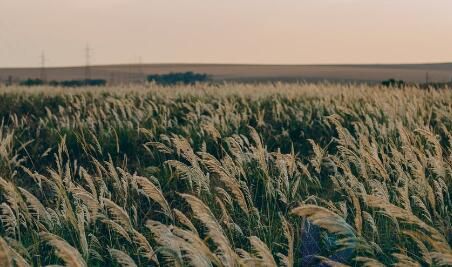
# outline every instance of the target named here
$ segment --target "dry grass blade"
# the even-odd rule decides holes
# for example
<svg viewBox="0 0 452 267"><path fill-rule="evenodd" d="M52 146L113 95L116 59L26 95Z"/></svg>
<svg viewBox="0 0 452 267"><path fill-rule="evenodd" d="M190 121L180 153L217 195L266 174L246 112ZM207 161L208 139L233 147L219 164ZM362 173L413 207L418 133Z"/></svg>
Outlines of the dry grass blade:
<svg viewBox="0 0 452 267"><path fill-rule="evenodd" d="M263 242L257 237L253 236L249 238L249 239L253 250L256 254L262 261L262 266L269 266L276 267L277 265L271 252L267 245Z"/></svg>
<svg viewBox="0 0 452 267"><path fill-rule="evenodd" d="M41 232L40 234L41 238L47 241L47 243L51 245L55 250L56 255L62 260L63 260L66 266L75 267L87 267L86 263L76 248L67 243L66 241L59 237L50 233L46 232Z"/></svg>
<svg viewBox="0 0 452 267"><path fill-rule="evenodd" d="M173 209L173 212L175 216L175 219L180 223L185 226L189 229L195 234L198 235L198 232L196 228L187 216L179 210L177 209Z"/></svg>
<svg viewBox="0 0 452 267"><path fill-rule="evenodd" d="M180 194L189 204L194 214L194 217L200 221L207 229L207 233L210 239L215 243L218 248L219 257L220 257L225 266L235 266L238 262L238 258L231 246L230 242L224 234L223 230L210 210L201 200L191 195L185 194Z"/></svg>
<svg viewBox="0 0 452 267"><path fill-rule="evenodd" d="M281 214L280 217L283 228L285 237L287 240L287 248L288 246L287 256L282 254L278 254L279 258L280 257L281 261L284 266L289 267L294 266L294 244L295 240L294 231L292 226Z"/></svg>
<svg viewBox="0 0 452 267"><path fill-rule="evenodd" d="M214 254L203 240L196 234L192 232L181 229L177 227L170 229L175 236L185 241L185 243L181 245L181 249L190 255L188 257L190 262L192 262L194 266L197 266L196 262L199 255L203 255L203 260L200 262L205 262L205 258L209 261L208 265L210 266L212 264L215 266L223 266L223 265L219 258Z"/></svg>
<svg viewBox="0 0 452 267"><path fill-rule="evenodd" d="M445 254L436 252L432 252L430 255L433 260L434 264L440 266L452 266L452 253Z"/></svg>
<svg viewBox="0 0 452 267"><path fill-rule="evenodd" d="M344 264L321 256L316 256L316 258L320 260L321 264L324 265L331 267L349 267L349 265Z"/></svg>
<svg viewBox="0 0 452 267"><path fill-rule="evenodd" d="M108 210L112 215L113 220L116 222L129 229L133 228L130 219L129 215L120 207L114 202L112 200L105 198L101 198L102 201Z"/></svg>
<svg viewBox="0 0 452 267"><path fill-rule="evenodd" d="M311 221L312 223L321 227L332 233L339 234L350 237L355 237L355 231L342 217L331 211L325 208L314 205L302 205L292 210L291 213L298 216L305 217Z"/></svg>
<svg viewBox="0 0 452 267"><path fill-rule="evenodd" d="M175 266L182 266L184 263L182 257L182 244L180 240L175 237L171 231L170 227L159 222L150 220L146 222L146 226L152 233L154 237L155 242L160 246L157 251L162 257L163 261L160 261L160 264L165 264Z"/></svg>
<svg viewBox="0 0 452 267"><path fill-rule="evenodd" d="M98 201L95 196L94 196L83 188L81 187L74 187L70 189L70 190L75 198L81 200L88 208L90 212L92 217L96 217L97 214L99 209L100 209L100 205Z"/></svg>
<svg viewBox="0 0 452 267"><path fill-rule="evenodd" d="M412 258L404 254L397 253L393 253L392 256L398 261L392 266L403 267L421 267L422 265L418 262Z"/></svg>
<svg viewBox="0 0 452 267"><path fill-rule="evenodd" d="M101 216L100 221L108 226L116 233L121 236L126 240L131 243L132 241L127 231L119 224L114 221L107 218L102 217Z"/></svg>
<svg viewBox="0 0 452 267"><path fill-rule="evenodd" d="M109 248L108 250L110 254L120 265L120 266L127 267L137 267L137 266L134 260L126 253L120 250Z"/></svg>
<svg viewBox="0 0 452 267"><path fill-rule="evenodd" d="M20 254L11 246L0 236L0 261L3 265L1 266L10 266L25 267L29 267L30 265L24 258L21 254Z"/></svg>
<svg viewBox="0 0 452 267"><path fill-rule="evenodd" d="M13 260L10 250L11 249L5 240L0 236L0 263L5 266L12 266Z"/></svg>
<svg viewBox="0 0 452 267"><path fill-rule="evenodd" d="M383 267L386 266L377 260L372 258L364 257L356 257L355 260L361 265L365 267Z"/></svg>
<svg viewBox="0 0 452 267"><path fill-rule="evenodd" d="M392 204L388 203L380 198L373 196L367 195L369 196L365 196L365 201L367 205L374 208L378 208L382 210L391 216L403 221L404 222L418 227L418 234L422 236L421 240L432 240L429 242L438 252L445 253L450 253L450 248L444 236L436 229L430 226L414 215L407 211L403 209ZM421 231L425 233L419 232Z"/></svg>
<svg viewBox="0 0 452 267"><path fill-rule="evenodd" d="M16 233L17 233L19 229L19 221L14 212L8 204L4 203L3 202L0 206L0 212L1 210L0 216L0 220L4 230L8 236L16 238Z"/></svg>
<svg viewBox="0 0 452 267"><path fill-rule="evenodd" d="M0 188L2 188L4 193L3 195L10 206L11 208L17 212L19 208L19 203L20 197L13 183L10 182L0 177Z"/></svg>
<svg viewBox="0 0 452 267"><path fill-rule="evenodd" d="M148 179L144 177L136 177L137 182L142 188L147 197L159 204L164 212L164 214L170 218L173 218L172 214L171 209L160 189L156 186Z"/></svg>
<svg viewBox="0 0 452 267"><path fill-rule="evenodd" d="M132 237L134 242L138 245L138 250L141 256L145 257L146 258L150 261L152 261L158 265L158 261L157 256L155 252L144 235L139 232L133 229L132 233L133 233Z"/></svg>
<svg viewBox="0 0 452 267"><path fill-rule="evenodd" d="M235 198L241 209L248 215L249 213L248 205L247 205L245 197L241 189L239 181L235 178L230 175L223 167L220 162L211 155L206 153L202 153L204 158L203 162L208 166L209 171L217 175L219 180L224 184L226 188Z"/></svg>
<svg viewBox="0 0 452 267"><path fill-rule="evenodd" d="M29 205L29 210L33 211L38 220L42 219L47 223L51 223L51 219L50 216L44 206L39 200L39 199L32 194L30 192L23 188L19 187L18 189L25 198L27 202Z"/></svg>

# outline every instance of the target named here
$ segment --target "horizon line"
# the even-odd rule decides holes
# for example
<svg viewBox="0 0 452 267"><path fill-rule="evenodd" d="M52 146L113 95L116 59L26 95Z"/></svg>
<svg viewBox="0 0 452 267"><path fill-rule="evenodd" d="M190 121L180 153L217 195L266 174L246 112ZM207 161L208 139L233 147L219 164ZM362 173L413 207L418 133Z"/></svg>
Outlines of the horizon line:
<svg viewBox="0 0 452 267"><path fill-rule="evenodd" d="M125 63L97 64L89 65L89 67L97 67L120 66L149 66L156 65L154 66L169 65L193 65L206 66L210 65L223 66L381 66L414 65L437 65L452 64L452 61L440 61L436 62L406 62L384 63L303 63L305 64L299 63L244 63L222 62L218 63L210 62L168 62L146 63L140 63L136 62L132 63ZM42 66L0 66L0 69L42 69ZM83 68L87 65L79 64L81 65L63 65L45 66L46 69L57 68Z"/></svg>

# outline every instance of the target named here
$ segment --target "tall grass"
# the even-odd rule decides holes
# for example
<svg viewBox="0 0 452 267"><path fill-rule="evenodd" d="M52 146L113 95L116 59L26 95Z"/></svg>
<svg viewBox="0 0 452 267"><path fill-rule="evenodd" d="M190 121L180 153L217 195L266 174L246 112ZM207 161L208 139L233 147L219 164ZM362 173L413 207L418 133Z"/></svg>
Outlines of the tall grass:
<svg viewBox="0 0 452 267"><path fill-rule="evenodd" d="M414 88L392 89L352 85L251 85L225 84L219 86L153 87L134 87L83 89L38 88L32 90L18 87L0 88L0 266L41 266L59 264L70 266L295 266L386 266L452 266L451 188L452 184L452 90L427 91Z"/></svg>

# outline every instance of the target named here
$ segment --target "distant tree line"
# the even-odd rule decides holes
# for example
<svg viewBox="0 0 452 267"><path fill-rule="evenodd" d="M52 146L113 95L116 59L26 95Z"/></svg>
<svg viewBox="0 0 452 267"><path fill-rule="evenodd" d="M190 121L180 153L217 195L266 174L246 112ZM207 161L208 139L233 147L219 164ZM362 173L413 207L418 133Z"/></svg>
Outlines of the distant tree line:
<svg viewBox="0 0 452 267"><path fill-rule="evenodd" d="M38 86L43 85L46 83L43 80L39 79L30 79L29 77L29 79L21 81L20 84L22 86Z"/></svg>
<svg viewBox="0 0 452 267"><path fill-rule="evenodd" d="M159 74L155 74L147 76L147 80L150 82L154 82L161 85L168 85L183 84L187 85L190 84L194 84L198 82L207 82L209 79L208 75L204 73L185 72L183 73L177 73Z"/></svg>
<svg viewBox="0 0 452 267"><path fill-rule="evenodd" d="M44 81L40 79L26 79L28 80L21 81L19 85L31 87L32 86L37 86L46 85L58 87L73 87L94 86L105 86L107 83L107 81L102 79L92 79L74 80L70 80L56 81L54 80L47 83Z"/></svg>
<svg viewBox="0 0 452 267"><path fill-rule="evenodd" d="M392 79L385 80L380 83L385 87L394 88L403 88L407 86L412 86L417 87L421 89L445 89L452 88L452 81L450 82L435 82L415 83L408 83L402 80Z"/></svg>
<svg viewBox="0 0 452 267"><path fill-rule="evenodd" d="M189 72L174 73L160 74L153 74L147 76L147 82L153 82L160 85L171 85L182 84L186 85L209 81L209 76L204 73L197 73L189 71ZM30 78L19 82L20 85L29 87L46 85L58 87L72 87L95 86L103 86L107 85L107 81L103 79L92 79L70 80L56 81L54 80L47 82L40 79L34 79Z"/></svg>
<svg viewBox="0 0 452 267"><path fill-rule="evenodd" d="M71 80L57 81L53 81L49 82L49 85L54 86L69 87L73 87L92 86L104 86L107 84L106 80L100 79L90 79L86 80Z"/></svg>

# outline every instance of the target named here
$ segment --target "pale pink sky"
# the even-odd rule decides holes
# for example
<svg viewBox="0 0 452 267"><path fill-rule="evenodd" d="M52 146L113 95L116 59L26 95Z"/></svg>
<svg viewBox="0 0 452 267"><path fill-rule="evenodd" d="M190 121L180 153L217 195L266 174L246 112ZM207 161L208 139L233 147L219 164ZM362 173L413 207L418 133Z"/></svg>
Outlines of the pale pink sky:
<svg viewBox="0 0 452 267"><path fill-rule="evenodd" d="M77 65L84 64L84 48L88 42L92 48L92 64L100 64L137 62L140 56L145 63L193 62L198 63L272 63L279 64L380 63L452 62L452 0L0 0L0 67L13 66L39 66L41 51L45 50L48 66Z"/></svg>

